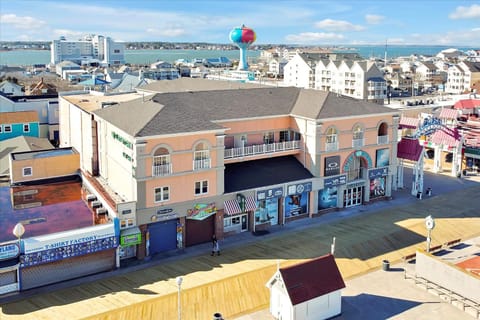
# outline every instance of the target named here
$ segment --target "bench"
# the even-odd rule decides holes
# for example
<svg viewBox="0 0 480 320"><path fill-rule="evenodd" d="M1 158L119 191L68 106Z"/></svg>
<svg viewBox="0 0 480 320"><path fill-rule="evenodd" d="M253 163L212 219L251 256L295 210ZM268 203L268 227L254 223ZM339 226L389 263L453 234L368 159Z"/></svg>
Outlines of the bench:
<svg viewBox="0 0 480 320"><path fill-rule="evenodd" d="M461 241L460 237L459 239L457 239L444 243L445 248L446 247L450 247L455 245L461 242Z"/></svg>

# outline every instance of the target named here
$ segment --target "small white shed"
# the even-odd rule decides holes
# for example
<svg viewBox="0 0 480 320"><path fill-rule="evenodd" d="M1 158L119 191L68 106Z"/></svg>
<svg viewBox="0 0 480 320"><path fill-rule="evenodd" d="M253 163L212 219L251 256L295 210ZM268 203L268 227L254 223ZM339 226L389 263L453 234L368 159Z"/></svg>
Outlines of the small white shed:
<svg viewBox="0 0 480 320"><path fill-rule="evenodd" d="M270 290L270 312L276 319L287 320L315 320L333 318L341 313L341 289L345 288L345 284L336 263L333 255L329 254L324 256L284 268L279 268L266 285Z"/></svg>

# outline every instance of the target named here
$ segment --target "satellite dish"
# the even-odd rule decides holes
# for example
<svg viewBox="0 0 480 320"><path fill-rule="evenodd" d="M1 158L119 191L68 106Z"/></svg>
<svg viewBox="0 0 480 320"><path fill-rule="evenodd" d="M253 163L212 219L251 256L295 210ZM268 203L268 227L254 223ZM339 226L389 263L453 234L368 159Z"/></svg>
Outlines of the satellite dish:
<svg viewBox="0 0 480 320"><path fill-rule="evenodd" d="M435 225L435 223L434 219L430 216L429 216L425 218L425 224L427 229L430 230L434 229Z"/></svg>

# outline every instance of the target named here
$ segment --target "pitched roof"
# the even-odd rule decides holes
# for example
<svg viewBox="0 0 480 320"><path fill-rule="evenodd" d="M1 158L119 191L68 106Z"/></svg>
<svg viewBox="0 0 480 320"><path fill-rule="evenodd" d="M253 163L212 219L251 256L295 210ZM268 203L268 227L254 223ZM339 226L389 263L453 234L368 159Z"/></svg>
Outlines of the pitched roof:
<svg viewBox="0 0 480 320"><path fill-rule="evenodd" d="M399 143L398 141L397 150L397 157L403 159L414 161L418 161L419 160L422 153L423 148L419 143L417 139L402 138L402 139Z"/></svg>
<svg viewBox="0 0 480 320"><path fill-rule="evenodd" d="M460 142L461 138L457 128L452 129L444 127L444 128L435 131L430 138L430 142L440 145L451 146L451 147L455 146L456 148Z"/></svg>
<svg viewBox="0 0 480 320"><path fill-rule="evenodd" d="M264 85L253 83L245 83L230 81L222 81L198 78L181 77L181 78L173 80L162 80L154 82L142 87L140 91L147 91L159 93L176 92L208 91L221 90L244 89L266 87L266 85Z"/></svg>
<svg viewBox="0 0 480 320"><path fill-rule="evenodd" d="M336 263L333 255L327 253L327 255L314 259L284 268L280 268L279 270L292 304L295 305L341 289L345 288L345 284Z"/></svg>
<svg viewBox="0 0 480 320"><path fill-rule="evenodd" d="M414 129L418 127L419 125L419 119L417 118L407 117L403 116L400 118L399 125L399 129L407 128Z"/></svg>
<svg viewBox="0 0 480 320"><path fill-rule="evenodd" d="M465 100L460 100L455 103L453 107L455 109L473 109L477 107L480 107L480 99L463 99Z"/></svg>
<svg viewBox="0 0 480 320"><path fill-rule="evenodd" d="M442 109L439 115L439 118L444 119L457 119L457 116L459 111L455 109L443 108Z"/></svg>
<svg viewBox="0 0 480 320"><path fill-rule="evenodd" d="M292 115L313 119L318 119L360 116L376 114L395 114L394 110L380 105L337 95L338 94L317 90L311 90L292 87L264 87L260 88L183 92L157 94L147 103L138 103L139 100L120 104L112 109L106 108L94 112L99 116L111 122L129 134L136 136L146 136L168 134L172 134L225 129L220 123L222 122L243 119L255 119L265 117L287 116ZM143 109L155 107L155 103L159 104L155 109L148 111ZM131 119L132 114L136 115L135 119Z"/></svg>

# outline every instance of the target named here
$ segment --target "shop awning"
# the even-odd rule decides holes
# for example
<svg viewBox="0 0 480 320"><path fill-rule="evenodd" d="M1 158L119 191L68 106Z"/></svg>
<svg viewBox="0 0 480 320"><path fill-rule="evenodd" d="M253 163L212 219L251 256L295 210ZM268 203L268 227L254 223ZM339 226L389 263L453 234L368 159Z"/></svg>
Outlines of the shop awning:
<svg viewBox="0 0 480 320"><path fill-rule="evenodd" d="M234 200L228 200L224 202L224 204L225 214L229 215L233 215L241 213L242 211L238 202L236 199L232 199Z"/></svg>
<svg viewBox="0 0 480 320"><path fill-rule="evenodd" d="M256 202L254 197L246 197L246 211L252 211L256 210L257 206L256 207Z"/></svg>
<svg viewBox="0 0 480 320"><path fill-rule="evenodd" d="M444 119L456 119L458 114L458 110L454 109L442 108L441 112L440 113L439 118Z"/></svg>
<svg viewBox="0 0 480 320"><path fill-rule="evenodd" d="M457 129L456 128L452 129L449 129L446 128L438 130L431 136L430 141L431 142L438 145L442 145L452 147L457 147L460 141L460 134L459 134Z"/></svg>
<svg viewBox="0 0 480 320"><path fill-rule="evenodd" d="M224 209L225 214L230 215L234 215L242 213L242 210L237 200L233 199L234 200L228 200L224 202ZM252 211L256 210L256 202L254 197L245 197L245 211Z"/></svg>
<svg viewBox="0 0 480 320"><path fill-rule="evenodd" d="M399 129L406 128L414 129L418 127L419 121L417 118L413 118L407 117L402 116L399 122Z"/></svg>

